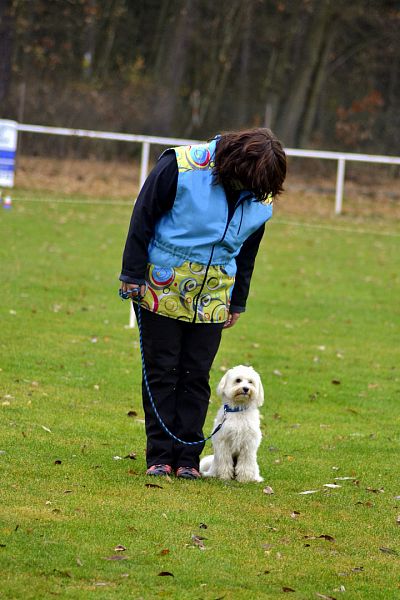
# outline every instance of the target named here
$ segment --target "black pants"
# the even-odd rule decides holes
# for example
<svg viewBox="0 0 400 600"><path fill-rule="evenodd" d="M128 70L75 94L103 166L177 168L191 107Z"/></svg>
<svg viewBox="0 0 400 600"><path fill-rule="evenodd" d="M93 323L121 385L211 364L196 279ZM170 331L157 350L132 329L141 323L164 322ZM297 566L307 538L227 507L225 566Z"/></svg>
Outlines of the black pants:
<svg viewBox="0 0 400 600"><path fill-rule="evenodd" d="M188 441L200 440L203 436L202 430L206 416L210 396L209 373L220 343L223 324L212 324L192 323L158 315L141 308L142 337L147 377L154 402L161 417L170 431L181 439ZM146 457L148 467L157 464L168 464L175 468L186 466L198 468L200 455L205 444L187 446L175 441L162 428L151 406L143 379L142 384L142 393L146 427L147 443Z"/></svg>

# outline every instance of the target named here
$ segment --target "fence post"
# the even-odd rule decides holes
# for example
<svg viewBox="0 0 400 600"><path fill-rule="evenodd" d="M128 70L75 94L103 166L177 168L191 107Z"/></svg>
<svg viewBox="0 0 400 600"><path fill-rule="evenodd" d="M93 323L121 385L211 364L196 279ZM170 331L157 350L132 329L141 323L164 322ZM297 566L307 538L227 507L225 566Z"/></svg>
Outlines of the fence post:
<svg viewBox="0 0 400 600"><path fill-rule="evenodd" d="M142 143L141 163L140 168L140 172L139 189L143 186L148 173L149 162L150 146L150 142L146 142L148 141Z"/></svg>
<svg viewBox="0 0 400 600"><path fill-rule="evenodd" d="M345 158L339 158L338 161L336 187L335 210L335 214L337 215L341 214L342 210L343 198L344 180L345 174Z"/></svg>
<svg viewBox="0 0 400 600"><path fill-rule="evenodd" d="M141 161L140 170L139 189L141 189L144 183L148 173L149 162L150 150L150 142L143 142L142 145ZM131 301L130 307L129 328L135 328L136 319L134 309Z"/></svg>

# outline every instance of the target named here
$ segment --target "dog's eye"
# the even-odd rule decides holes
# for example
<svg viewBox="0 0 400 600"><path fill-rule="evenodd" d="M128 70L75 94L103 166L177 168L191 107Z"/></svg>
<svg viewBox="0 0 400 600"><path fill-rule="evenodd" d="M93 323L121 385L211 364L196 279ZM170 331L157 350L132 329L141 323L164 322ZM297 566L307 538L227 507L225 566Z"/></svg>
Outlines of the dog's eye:
<svg viewBox="0 0 400 600"><path fill-rule="evenodd" d="M248 383L253 385L253 381L252 380L248 380Z"/></svg>
<svg viewBox="0 0 400 600"><path fill-rule="evenodd" d="M242 379L238 378L234 381L237 383L241 383Z"/></svg>

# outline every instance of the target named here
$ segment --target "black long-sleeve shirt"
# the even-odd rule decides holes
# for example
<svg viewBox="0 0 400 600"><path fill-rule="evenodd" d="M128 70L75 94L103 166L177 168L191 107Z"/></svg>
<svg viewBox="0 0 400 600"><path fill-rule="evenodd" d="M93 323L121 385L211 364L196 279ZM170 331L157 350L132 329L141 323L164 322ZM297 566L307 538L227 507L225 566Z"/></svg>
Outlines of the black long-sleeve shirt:
<svg viewBox="0 0 400 600"><path fill-rule="evenodd" d="M154 232L155 225L164 213L172 209L176 195L178 176L178 170L175 153L171 151L165 153L156 164L146 180L138 196L132 215L124 251L120 280L127 283L144 284L148 260L148 246ZM264 224L244 242L240 251L236 258L237 270L234 287L231 299L230 312L244 312L249 291L250 282L258 249L265 230ZM225 189L228 204L229 216L232 216L240 191Z"/></svg>

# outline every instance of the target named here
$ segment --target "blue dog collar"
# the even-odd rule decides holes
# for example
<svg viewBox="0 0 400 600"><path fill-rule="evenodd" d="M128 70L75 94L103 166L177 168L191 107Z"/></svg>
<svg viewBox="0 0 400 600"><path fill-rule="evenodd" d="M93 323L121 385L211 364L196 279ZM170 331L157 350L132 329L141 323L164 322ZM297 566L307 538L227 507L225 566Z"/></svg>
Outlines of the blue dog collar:
<svg viewBox="0 0 400 600"><path fill-rule="evenodd" d="M245 407L237 406L233 408L228 405L229 404L224 404L224 413L234 413L241 412L247 409L247 407Z"/></svg>

